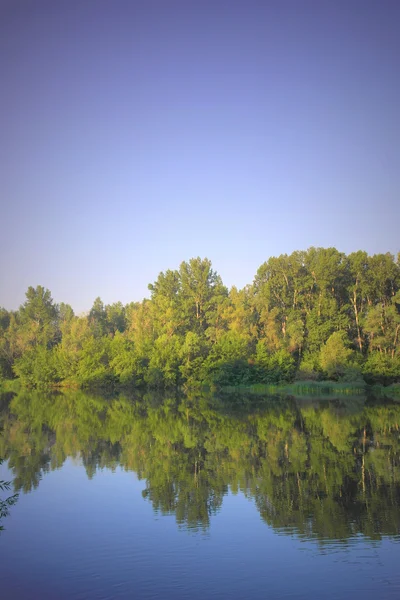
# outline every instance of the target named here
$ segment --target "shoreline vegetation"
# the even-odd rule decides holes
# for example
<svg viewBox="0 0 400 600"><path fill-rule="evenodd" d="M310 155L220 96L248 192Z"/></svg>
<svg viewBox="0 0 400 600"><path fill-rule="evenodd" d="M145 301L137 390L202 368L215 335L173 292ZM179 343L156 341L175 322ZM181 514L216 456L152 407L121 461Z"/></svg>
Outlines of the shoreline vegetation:
<svg viewBox="0 0 400 600"><path fill-rule="evenodd" d="M331 380L307 381L297 380L290 382L280 382L273 384L258 383L218 386L220 387L206 385L190 388L184 387L175 388L177 395L194 392L207 395L211 393L234 394L243 394L253 396L291 396L296 398L313 397L319 398L336 396L341 397L373 396L377 398L383 398L400 399L400 383L393 383L389 385L374 384L370 385L364 381L354 382L343 382ZM4 379L0 381L0 394L9 393L17 395L25 390L18 378L13 379ZM88 388L87 391L97 392L101 395L102 390L107 394L117 394L128 392L129 388L117 385L111 385ZM54 384L42 390L51 393L67 393L80 390L80 386L76 384L67 386ZM132 387L132 391L136 390L140 392L145 390ZM164 390L171 392L171 388Z"/></svg>
<svg viewBox="0 0 400 600"><path fill-rule="evenodd" d="M162 272L154 283L149 285L151 298L125 305L119 302L106 306L98 297L87 315L76 316L68 304L54 302L49 291L41 286L29 287L24 304L16 311L0 310L0 388L11 391L18 389L64 390L69 389L200 389L244 390L264 394L270 388L311 390L311 394L330 388L345 395L347 390L363 390L372 386L387 386L398 397L400 384L400 252L396 258L389 253L370 256L363 250L347 255L333 248L310 248L270 259L260 266L252 283L239 290L233 287L228 291L208 259L194 258L181 264L179 269Z"/></svg>

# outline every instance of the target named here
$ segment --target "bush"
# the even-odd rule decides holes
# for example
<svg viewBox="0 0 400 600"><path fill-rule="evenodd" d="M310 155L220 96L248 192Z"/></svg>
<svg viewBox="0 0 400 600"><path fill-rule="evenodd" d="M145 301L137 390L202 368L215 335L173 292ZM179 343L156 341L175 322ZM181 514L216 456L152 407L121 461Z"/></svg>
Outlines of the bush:
<svg viewBox="0 0 400 600"><path fill-rule="evenodd" d="M321 347L320 354L320 360L321 366L327 374L329 378L337 379L343 376L346 368L347 368L352 352L347 346L347 341L345 332L341 331L336 331L330 336L325 344Z"/></svg>
<svg viewBox="0 0 400 600"><path fill-rule="evenodd" d="M16 375L20 378L21 384L25 387L30 388L45 389L55 384L58 380L57 371L55 363L55 356L53 351L43 346L34 346L25 351L23 355L15 361L13 369Z"/></svg>
<svg viewBox="0 0 400 600"><path fill-rule="evenodd" d="M399 356L392 357L388 354L377 352L373 352L368 358L363 367L363 373L365 378L368 383L379 383L386 385L400 381L400 360Z"/></svg>
<svg viewBox="0 0 400 600"><path fill-rule="evenodd" d="M353 366L344 367L343 374L339 377L339 381L343 382L354 383L365 383L363 376L360 370L357 366Z"/></svg>

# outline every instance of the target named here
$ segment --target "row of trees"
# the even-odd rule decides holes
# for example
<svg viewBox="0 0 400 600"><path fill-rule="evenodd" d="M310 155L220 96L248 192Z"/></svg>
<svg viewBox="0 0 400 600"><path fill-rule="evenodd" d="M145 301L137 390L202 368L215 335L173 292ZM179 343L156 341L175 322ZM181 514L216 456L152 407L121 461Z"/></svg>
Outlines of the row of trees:
<svg viewBox="0 0 400 600"><path fill-rule="evenodd" d="M298 378L359 379L362 375L368 380L392 381L400 377L400 253L397 258L388 253L371 256L361 250L347 256L334 248L310 248L309 250L271 258L258 269L253 283L240 290L234 287L228 291L208 259L195 258L181 264L179 270L166 270L149 287L151 298L124 306L120 303L105 305L98 297L87 316L75 316L70 306L53 302L49 291L40 286L28 289L25 302L16 313L0 309L0 368L3 377L18 376L24 386L39 387L57 384L86 386L113 383L159 387L208 382L218 384L265 383Z"/></svg>
<svg viewBox="0 0 400 600"><path fill-rule="evenodd" d="M22 392L0 410L0 455L6 457L14 480L15 492L36 489L44 473L61 467L68 456L81 460L90 479L99 469L120 467L147 481L142 494L158 513L175 515L178 526L207 529L213 514L220 508L229 489L234 493L241 492L254 501L264 522L281 531L317 537L321 540L347 539L359 534L375 539L385 535L398 536L400 521L400 440L399 436L400 408L399 403L373 404L362 397L341 403L334 399L311 403L283 398L271 398L261 401L249 411L245 409L246 397L227 402L199 395L158 400L154 393L133 400L121 395L111 401L79 392L52 396L36 392Z"/></svg>

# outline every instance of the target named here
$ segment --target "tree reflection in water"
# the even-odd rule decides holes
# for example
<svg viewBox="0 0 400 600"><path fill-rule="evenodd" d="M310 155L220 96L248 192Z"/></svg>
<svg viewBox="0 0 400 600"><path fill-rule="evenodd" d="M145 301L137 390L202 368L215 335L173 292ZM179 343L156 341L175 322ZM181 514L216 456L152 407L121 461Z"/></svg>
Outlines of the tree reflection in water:
<svg viewBox="0 0 400 600"><path fill-rule="evenodd" d="M178 526L193 529L208 529L211 517L219 510L228 491L239 492L254 500L262 518L268 525L284 532L326 540L345 540L360 533L372 539L399 534L400 467L399 405L391 402L378 403L366 398L310 400L276 397L257 399L234 395L224 400L200 395L181 398L159 398L153 395L134 398L121 396L112 400L76 392L53 396L34 393L16 395L0 413L0 454L8 459L8 465L13 474L15 491L27 492L38 486L43 474L61 466L68 456L81 460L90 479L100 469L121 467L147 481L143 495L158 513L175 515Z"/></svg>
<svg viewBox="0 0 400 600"><path fill-rule="evenodd" d="M0 531L5 530L2 524L2 520L8 516L9 516L11 506L14 506L18 499L18 494L14 494L4 498L0 497ZM0 480L0 492L9 492L11 488L11 482L2 480ZM4 462L3 459L0 459L0 466Z"/></svg>

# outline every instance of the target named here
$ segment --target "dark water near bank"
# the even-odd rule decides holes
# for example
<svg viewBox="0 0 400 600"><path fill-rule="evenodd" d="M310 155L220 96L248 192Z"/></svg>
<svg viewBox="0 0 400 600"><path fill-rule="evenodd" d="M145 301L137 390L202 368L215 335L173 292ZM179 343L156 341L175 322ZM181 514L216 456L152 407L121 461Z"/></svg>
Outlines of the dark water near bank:
<svg viewBox="0 0 400 600"><path fill-rule="evenodd" d="M0 520L5 530L0 533L0 598L7 599L192 598L370 599L400 598L400 404L361 397L317 400L274 397L255 400L243 397L162 399L149 395L139 399L123 397L108 399L76 393L51 397L37 394L15 396L0 402L0 456L6 460L0 467L0 479L11 480L20 497L8 516Z"/></svg>

